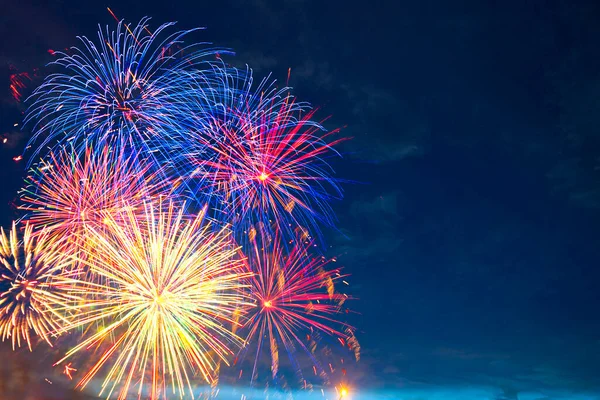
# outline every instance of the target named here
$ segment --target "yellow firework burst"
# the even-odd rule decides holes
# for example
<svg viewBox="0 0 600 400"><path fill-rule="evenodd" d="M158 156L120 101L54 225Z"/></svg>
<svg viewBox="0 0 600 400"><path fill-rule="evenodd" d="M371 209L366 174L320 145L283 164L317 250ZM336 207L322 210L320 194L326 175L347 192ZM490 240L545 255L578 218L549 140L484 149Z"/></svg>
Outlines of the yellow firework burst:
<svg viewBox="0 0 600 400"><path fill-rule="evenodd" d="M130 210L117 222L113 216L107 214L105 230L100 231L89 227L88 236L96 242L95 250L86 253L81 262L100 279L82 280L72 285L72 292L87 295L85 304L75 303L64 309L74 315L61 331L72 331L78 328L86 329L81 342L71 349L57 364L87 349L95 348L100 357L77 385L83 389L101 369L106 372L100 395L110 397L114 394L124 400L136 386L138 398L166 398L168 389L180 397L189 394L193 399L192 377L197 372L207 382L215 381L214 372L220 360L226 362L243 341L232 332L233 314L237 307L244 303L241 282L250 274L243 271L243 261L236 258L237 249L232 244L228 230L216 231L202 221L204 212L194 218L186 218L171 205L164 209L146 204L144 218Z"/></svg>
<svg viewBox="0 0 600 400"><path fill-rule="evenodd" d="M24 341L32 349L31 330L50 345L50 334L60 326L61 317L49 304L64 305L67 299L74 302L75 296L68 294L68 282L73 271L67 274L69 260L62 256L61 244L44 233L33 238L31 225L27 224L20 241L17 224L13 222L12 228L8 234L0 227L0 334L3 340L11 338L13 349Z"/></svg>

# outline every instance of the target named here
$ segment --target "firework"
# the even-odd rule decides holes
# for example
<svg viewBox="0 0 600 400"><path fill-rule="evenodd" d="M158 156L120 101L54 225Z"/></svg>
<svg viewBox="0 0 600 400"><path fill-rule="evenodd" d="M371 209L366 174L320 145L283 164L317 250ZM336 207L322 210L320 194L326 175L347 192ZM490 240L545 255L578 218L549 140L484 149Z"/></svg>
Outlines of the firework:
<svg viewBox="0 0 600 400"><path fill-rule="evenodd" d="M266 79L254 88L251 71L243 71L214 65L209 73L186 74L188 89L180 95L188 100L182 104L189 133L179 150L178 171L184 180L195 182L201 200L208 192L212 195L217 209L229 215L229 221L236 225L236 230L249 233L256 229L256 224L266 227L274 226L289 233L299 228L319 234L318 222L332 223L332 216L328 200L341 197L341 192L326 159L337 154L333 147L345 138L331 139L338 131L325 132L320 124L313 121L314 113L306 103L299 102L290 94L288 88L276 89L275 83Z"/></svg>
<svg viewBox="0 0 600 400"><path fill-rule="evenodd" d="M250 311L246 325L248 332L247 342L256 342L257 349L251 381L256 379L258 362L265 339L270 353L272 378L276 380L279 368L279 346L283 345L299 373L300 369L293 357L297 347L307 353L320 373L324 372L313 354L316 346L313 336L317 336L319 332L338 337L347 336L340 331L347 325L337 320L343 303L347 299L346 295L335 292L334 282L342 278L338 270L325 271L324 267L326 263L322 258L311 258L308 253L310 244L296 244L287 255L277 239L261 247L257 239L248 260L250 268L255 274L251 279L250 293L257 307Z"/></svg>
<svg viewBox="0 0 600 400"><path fill-rule="evenodd" d="M188 391L192 398L191 371L198 372L205 381L212 382L219 360L226 363L234 348L240 345L241 339L231 332L232 314L243 302L240 281L249 275L242 270L243 262L234 256L238 250L232 246L227 230L214 232L208 224L203 224L203 213L189 220L171 205L166 209L146 205L144 220L128 209L124 218L125 224L108 215L106 219L107 229L101 232L90 227L87 232L96 242L96 247L81 260L93 273L101 276L102 285L83 280L72 285L72 292L86 294L85 304L75 303L61 311L78 311L60 331L72 331L78 328L88 328L81 342L71 349L58 364L87 349L96 348L102 354L77 385L83 388L102 368L107 371L100 394L109 398L116 391L120 399L126 399L131 386L138 386L138 397L151 398L166 398L167 387L182 398ZM150 386L151 395L143 394L145 386Z"/></svg>
<svg viewBox="0 0 600 400"><path fill-rule="evenodd" d="M30 172L25 189L22 191L20 208L28 212L27 218L34 224L59 237L69 238L71 245L69 250L78 250L90 242L84 233L86 225L99 229L104 226L104 220L107 215L118 216L127 208L143 213L144 202L159 195L165 187L164 182L158 178L156 174L149 173L147 163L137 159L136 154L125 156L120 145L114 150L105 145L101 150L95 151L89 146L82 156L78 156L72 149L66 148L56 154L51 153L48 159L39 163Z"/></svg>
<svg viewBox="0 0 600 400"><path fill-rule="evenodd" d="M48 144L53 146L71 141L78 146L88 142L101 143L112 143L116 137L121 144L143 145L145 149L154 151L158 148L146 143L162 133L158 128L162 121L168 121L173 102L162 96L163 89L176 83L171 77L173 72L197 66L209 55L214 54L216 50L206 48L204 43L182 46L182 39L196 29L175 32L171 34L165 34L174 23L163 24L152 33L148 27L149 18L143 18L138 25L132 27L121 20L115 31L99 29L97 44L85 37L79 37L83 48L73 47L68 53L54 52L57 58L52 64L64 71L50 75L32 96L34 100L28 112L26 122L32 121L34 134L29 145L41 140L33 155ZM163 142L159 139L154 144Z"/></svg>
<svg viewBox="0 0 600 400"><path fill-rule="evenodd" d="M298 353L309 355L315 374L326 375L315 353L322 337L335 337L359 358L361 350L352 328L338 319L347 297L335 290L342 277L338 269L327 271L325 258L311 256L312 236L320 237L321 225L333 225L334 217L330 202L343 196L328 159L340 155L334 148L345 139L337 137L339 130L326 131L309 104L298 101L288 87L278 88L270 76L255 85L252 71L227 67L218 52L203 43L182 45L192 30L169 33L171 22L150 31L146 17L135 26L120 22L114 31L100 29L97 42L81 37L82 47L59 52L53 65L61 71L49 76L34 93L26 118L34 133L26 148L34 147L31 160L43 158L31 167L20 201L28 224L22 246L24 255L17 257L16 228L2 241L5 272L0 276L0 305L3 339L11 337L15 346L25 339L31 348L30 329L46 340L68 332L71 349L56 363L68 379L76 379L81 390L96 379L102 381L101 397L125 399L137 390L137 398L194 397L193 382L196 376L217 388L219 373L233 356L257 348L251 379L254 383L262 353L268 352L273 380L285 379L279 368L280 350L284 348L300 376ZM191 195L200 211L196 217L186 216L183 196ZM241 247L250 251L247 260L241 254Z"/></svg>
<svg viewBox="0 0 600 400"><path fill-rule="evenodd" d="M62 256L60 243L45 233L36 237L32 235L32 226L27 223L20 241L17 226L14 222L8 236L2 227L0 231L0 331L3 341L10 336L13 348L21 346L22 341L26 342L30 350L32 349L32 338L31 331L52 346L50 339L51 333L59 327L62 318L49 304L64 304L68 300L73 300L73 296L67 292L69 287L65 283L69 278L64 273L70 260Z"/></svg>

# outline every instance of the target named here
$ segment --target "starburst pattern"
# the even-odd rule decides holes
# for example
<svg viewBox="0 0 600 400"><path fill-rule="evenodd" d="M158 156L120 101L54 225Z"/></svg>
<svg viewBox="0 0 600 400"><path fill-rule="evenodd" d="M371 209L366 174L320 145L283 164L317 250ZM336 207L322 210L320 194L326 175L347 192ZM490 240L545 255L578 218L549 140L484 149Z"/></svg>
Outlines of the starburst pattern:
<svg viewBox="0 0 600 400"><path fill-rule="evenodd" d="M159 179L157 173L150 173L148 163L133 154L128 156L123 153L123 148L118 146L114 149L105 146L96 151L89 146L81 157L70 148L66 148L56 154L52 153L47 160L42 161L31 170L21 197L22 203L20 208L27 211L27 219L36 226L44 229L53 235L70 239L71 245L65 250L78 251L87 245L94 245L85 234L85 227L93 227L97 230L102 229L107 214L117 218L127 209L143 213L144 202L160 196L166 187L166 181Z"/></svg>
<svg viewBox="0 0 600 400"><path fill-rule="evenodd" d="M70 141L79 150L88 143L101 144L113 144L116 138L119 144L132 144L153 151L160 140L153 141L154 137L161 134L153 128L165 121L170 121L170 110L174 103L163 96L164 89L176 84L172 74L178 71L196 67L217 50L208 48L205 43L195 43L188 46L183 46L183 39L196 29L167 33L175 23L162 24L153 32L148 28L149 18L144 18L135 27L120 21L115 31L99 29L97 43L85 37L79 37L83 47L72 47L69 52L54 52L57 58L52 64L59 68L61 72L50 75L33 95L34 102L28 111L26 122L32 122L34 133L29 145L41 141L35 153L49 145L53 147ZM147 145L149 140L154 142L154 146Z"/></svg>
<svg viewBox="0 0 600 400"><path fill-rule="evenodd" d="M273 225L290 237L299 228L319 234L319 222L331 224L333 219L329 201L342 195L337 181L331 177L333 172L326 159L339 154L333 148L346 138L334 138L338 130L326 132L320 123L314 121L315 112L305 103L299 102L289 92L289 88L277 89L274 81L266 79L254 88L252 72L223 67L216 64L209 73L187 74L188 89L181 92L183 117L189 130L178 152L178 172L190 187L196 187L196 196L203 200L208 192L212 195L216 208L229 216L229 220L236 225L238 231L250 232L259 223L269 230Z"/></svg>
<svg viewBox="0 0 600 400"><path fill-rule="evenodd" d="M52 332L59 328L62 318L49 304L63 304L76 298L69 292L69 286L65 285L72 274L65 273L70 260L62 254L62 245L45 232L34 238L32 225L26 225L21 240L17 224L13 222L12 229L7 233L0 227L0 334L3 340L10 338L13 348L22 346L23 340L32 351L32 332L52 346L50 339Z"/></svg>
<svg viewBox="0 0 600 400"><path fill-rule="evenodd" d="M248 258L249 267L255 274L251 279L251 296L258 306L249 312L247 324L248 331L247 342L256 346L256 354L252 376L252 380L256 379L258 362L266 339L271 361L271 371L273 379L277 377L279 366L279 348L282 344L300 373L300 368L295 361L294 353L298 347L311 357L316 367L322 370L305 338L307 334L317 331L338 337L346 337L342 331L347 325L339 320L341 307L348 297L335 291L334 283L343 277L338 270L324 270L326 262L321 258L309 257L310 244L297 243L287 254L279 239L261 245L259 240L255 240L253 249Z"/></svg>
<svg viewBox="0 0 600 400"><path fill-rule="evenodd" d="M117 222L113 216L107 216L107 230L102 232L89 227L88 233L96 241L96 249L81 260L93 273L101 276L104 284L95 284L87 280L76 282L71 289L76 293L86 293L86 304L73 304L62 311L78 311L62 328L61 332L97 324L102 326L83 338L59 363L89 348L98 347L101 353L99 359L77 385L83 388L102 368L107 370L101 394L109 398L116 390L120 399L127 398L131 386L138 386L138 397L144 393L145 385L149 383L152 398L166 397L167 387L172 387L172 392L182 397L186 392L193 397L191 382L192 371L199 373L205 381L212 382L215 378L213 373L220 360L227 363L229 357L242 340L231 331L233 311L244 304L241 292L241 280L248 276L240 259L234 258L237 250L232 244L226 230L212 232L208 223L203 226L203 213L192 220L186 220L182 211L178 211L171 205L166 209L155 209L150 204L145 207L145 220L127 210L124 224Z"/></svg>

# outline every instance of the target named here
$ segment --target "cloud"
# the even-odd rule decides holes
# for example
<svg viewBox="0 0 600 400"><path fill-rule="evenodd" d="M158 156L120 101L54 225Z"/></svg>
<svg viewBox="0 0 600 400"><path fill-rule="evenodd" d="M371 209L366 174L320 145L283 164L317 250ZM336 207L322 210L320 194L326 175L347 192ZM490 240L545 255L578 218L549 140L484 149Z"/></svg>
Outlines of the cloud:
<svg viewBox="0 0 600 400"><path fill-rule="evenodd" d="M434 356L438 356L444 358L453 358L465 360L491 359L496 360L503 359L507 359L509 355L499 354L490 354L478 352L473 352L468 350L444 347L436 348L432 353Z"/></svg>
<svg viewBox="0 0 600 400"><path fill-rule="evenodd" d="M349 261L356 265L362 265L366 262L371 263L388 260L397 250L404 240L396 233L403 216L399 212L399 206L401 199L399 192L389 192L371 197L367 195L351 202L347 208L340 215L342 229L341 234L335 238L335 251L344 255L342 261Z"/></svg>
<svg viewBox="0 0 600 400"><path fill-rule="evenodd" d="M302 64L293 68L291 72L293 78L292 83L296 82L300 82L301 85L309 85L314 88L325 89L331 89L336 82L336 78L328 61L324 60L305 59Z"/></svg>
<svg viewBox="0 0 600 400"><path fill-rule="evenodd" d="M564 196L572 205L584 208L592 209L596 209L600 208L600 156L592 166L586 166L586 162L580 158L576 157L559 160L547 174L546 177L551 185L551 189L554 195Z"/></svg>
<svg viewBox="0 0 600 400"><path fill-rule="evenodd" d="M259 80L263 78L271 72L278 64L278 59L263 52L258 50L246 51L236 52L236 56L228 58L228 61L238 68L245 68L246 65L252 69L254 73L254 79Z"/></svg>
<svg viewBox="0 0 600 400"><path fill-rule="evenodd" d="M399 161L408 157L424 155L428 150L431 129L425 116L421 112L419 106L398 95L391 90L374 84L350 84L346 83L342 87L347 97L346 102L353 119L347 121L349 128L345 133L355 138L346 145L354 158L377 163L386 163ZM341 113L340 117L346 115Z"/></svg>

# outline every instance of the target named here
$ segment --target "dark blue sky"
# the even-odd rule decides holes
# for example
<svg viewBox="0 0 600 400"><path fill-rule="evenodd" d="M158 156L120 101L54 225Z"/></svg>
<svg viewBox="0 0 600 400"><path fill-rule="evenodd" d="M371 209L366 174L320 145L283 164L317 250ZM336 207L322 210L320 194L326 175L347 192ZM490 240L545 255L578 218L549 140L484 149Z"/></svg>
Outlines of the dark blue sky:
<svg viewBox="0 0 600 400"><path fill-rule="evenodd" d="M542 393L530 399L555 398L560 393L592 392L600 387L600 329L598 284L600 255L600 6L578 1L435 2L262 0L209 2L149 1L89 2L20 0L12 3L0 17L0 130L11 139L0 151L0 220L5 227L14 213L9 204L18 190L21 165L11 159L20 152L25 134L16 132L12 125L20 120L20 111L8 94L9 65L26 72L53 59L46 51L74 45L76 35L94 36L98 24L113 24L105 6L131 21L150 15L154 24L178 20L180 28L208 27L195 38L234 48L239 65L248 64L260 76L272 71L275 77L285 79L289 67L297 96L322 108L322 115L332 115L328 127L346 126L344 133L355 138L343 147L344 159L335 161L338 177L361 183L345 185L345 199L335 205L340 232L329 232L326 238L351 276L351 293L360 298L354 305L364 355L353 376L357 386L378 389L490 386L497 389L497 399L525 399L525 391Z"/></svg>

